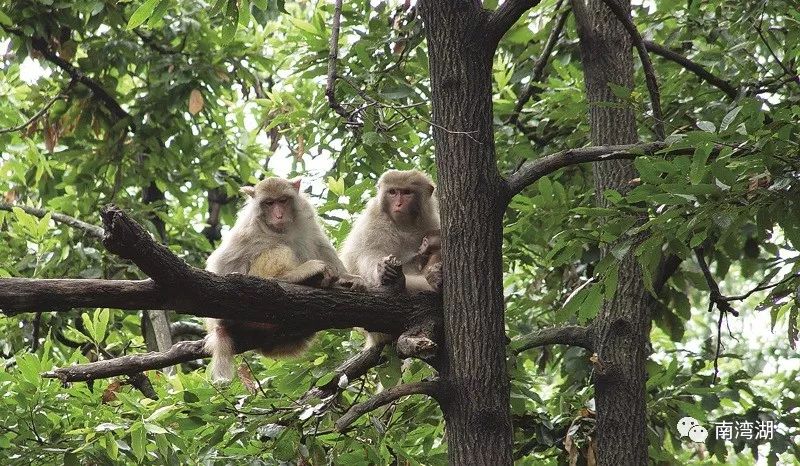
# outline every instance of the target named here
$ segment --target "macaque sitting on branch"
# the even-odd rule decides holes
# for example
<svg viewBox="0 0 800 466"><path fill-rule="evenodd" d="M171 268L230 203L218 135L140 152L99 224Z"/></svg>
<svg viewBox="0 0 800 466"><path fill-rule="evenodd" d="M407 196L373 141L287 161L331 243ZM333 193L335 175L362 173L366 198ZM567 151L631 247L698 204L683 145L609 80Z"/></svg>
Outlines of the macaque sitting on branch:
<svg viewBox="0 0 800 466"><path fill-rule="evenodd" d="M435 186L427 175L417 170L402 171L389 170L379 178L377 195L369 201L365 210L356 221L341 250L341 257L349 272L362 277L369 288L396 282L399 277L405 276L404 288L410 292L421 291L439 291L441 284L441 265L432 264L428 269L427 262L420 268L418 257L424 239L429 232L440 228L437 198L434 194ZM367 346L390 341L391 336L379 333L368 333Z"/></svg>
<svg viewBox="0 0 800 466"><path fill-rule="evenodd" d="M319 223L315 210L306 198L299 193L300 179L288 180L278 178L268 178L253 186L244 186L240 191L249 197L239 213L235 225L223 239L221 245L208 257L206 269L217 274L241 273L266 278L274 278L293 283L322 287L327 287L337 283L347 287L360 286L360 278L349 275ZM223 319L205 319L208 330L205 347L212 355L209 371L213 381L231 380L233 376L233 358L235 354L254 349L267 356L276 357L298 355L305 351L313 338L313 332L301 333L286 333L279 325Z"/></svg>

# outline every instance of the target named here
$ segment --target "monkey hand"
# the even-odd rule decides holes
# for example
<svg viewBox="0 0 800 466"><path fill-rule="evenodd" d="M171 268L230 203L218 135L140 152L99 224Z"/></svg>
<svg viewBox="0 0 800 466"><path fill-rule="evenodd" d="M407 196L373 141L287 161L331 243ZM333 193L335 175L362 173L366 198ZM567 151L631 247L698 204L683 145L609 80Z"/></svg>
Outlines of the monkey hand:
<svg viewBox="0 0 800 466"><path fill-rule="evenodd" d="M403 264L398 258L392 255L389 255L380 261L377 265L378 271L378 275L380 279L380 283L382 287L394 288L400 290L405 289L405 276L402 269Z"/></svg>
<svg viewBox="0 0 800 466"><path fill-rule="evenodd" d="M436 292L441 292L443 280L442 275L442 262L437 262L426 267L424 274L425 278L428 283Z"/></svg>
<svg viewBox="0 0 800 466"><path fill-rule="evenodd" d="M361 276L357 275L347 274L342 274L339 278L336 284L344 288L348 289L352 291L365 291L367 288L365 280Z"/></svg>
<svg viewBox="0 0 800 466"><path fill-rule="evenodd" d="M324 261L320 260L309 260L293 271L286 275L284 279L295 283L322 288L328 288L338 281L339 277L336 270Z"/></svg>

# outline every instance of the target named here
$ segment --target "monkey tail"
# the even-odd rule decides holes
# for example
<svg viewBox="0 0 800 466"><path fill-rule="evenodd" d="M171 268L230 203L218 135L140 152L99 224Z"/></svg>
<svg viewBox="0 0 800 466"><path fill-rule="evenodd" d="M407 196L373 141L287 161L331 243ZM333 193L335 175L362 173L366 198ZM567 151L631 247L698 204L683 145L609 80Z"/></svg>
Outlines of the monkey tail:
<svg viewBox="0 0 800 466"><path fill-rule="evenodd" d="M233 360L235 355L235 351L233 339L227 333L224 327L219 325L217 321L211 322L211 320L207 323L209 330L204 346L205 350L211 354L211 361L209 365L209 373L213 382L227 382L233 379L234 373L234 367Z"/></svg>

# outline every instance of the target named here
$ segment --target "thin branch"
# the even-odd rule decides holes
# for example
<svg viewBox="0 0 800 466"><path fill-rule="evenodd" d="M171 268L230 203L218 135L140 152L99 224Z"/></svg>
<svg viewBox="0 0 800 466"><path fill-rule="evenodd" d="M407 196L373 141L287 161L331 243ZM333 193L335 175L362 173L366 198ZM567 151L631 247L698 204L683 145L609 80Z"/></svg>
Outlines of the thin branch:
<svg viewBox="0 0 800 466"><path fill-rule="evenodd" d="M612 11L620 22L628 32L634 45L637 50L643 69L651 102L655 123L653 129L657 140L663 141L665 136L663 121L663 116L660 101L660 94L654 69L650 60L641 35L631 19L629 10L624 9L621 4L614 0L602 0L605 5Z"/></svg>
<svg viewBox="0 0 800 466"><path fill-rule="evenodd" d="M77 81L88 87L99 100L103 102L110 112L119 119L123 119L130 118L130 114L120 106L116 99L109 94L100 84L85 75L82 71L59 56L53 51L49 47L45 39L37 37L28 37L19 29L1 25L6 32L30 41L33 49L39 52L49 62L66 72L72 79ZM135 124L131 121L130 126L135 128Z"/></svg>
<svg viewBox="0 0 800 466"><path fill-rule="evenodd" d="M510 345L513 352L518 353L534 348L556 344L560 344L584 348L593 352L594 338L594 329L590 326L566 326L564 327L558 327L542 329L534 333L516 338Z"/></svg>
<svg viewBox="0 0 800 466"><path fill-rule="evenodd" d="M541 93L541 87L537 85L543 81L545 67L552 53L566 22L571 10L567 9L561 12L555 20L541 53L534 64L529 81L519 98L511 116L508 121L513 124L517 123L521 112L526 103L536 94ZM556 7L557 11L560 7L560 1Z"/></svg>
<svg viewBox="0 0 800 466"><path fill-rule="evenodd" d="M792 280L796 279L800 277L800 272L790 274L785 277L777 282L773 283L763 282L757 286L745 293L741 295L722 297L727 301L741 301L746 299L756 292L771 289L786 283Z"/></svg>
<svg viewBox="0 0 800 466"><path fill-rule="evenodd" d="M29 119L19 125L13 127L0 129L0 134L13 133L24 129L38 120L42 116L43 116L52 105L59 100L65 97L68 92L74 85L76 81L72 79L67 86L58 93L47 103Z"/></svg>
<svg viewBox="0 0 800 466"><path fill-rule="evenodd" d="M342 0L335 0L334 12L329 49L326 91L325 92L330 108L349 122L351 117L338 101L335 95L335 84L337 77L338 43L339 38L342 4Z"/></svg>
<svg viewBox="0 0 800 466"><path fill-rule="evenodd" d="M204 340L176 342L167 352L153 352L129 355L90 363L58 368L42 374L43 378L59 378L63 383L87 381L125 375L132 376L148 370L160 369L193 360L205 358L210 356L204 349Z"/></svg>
<svg viewBox="0 0 800 466"><path fill-rule="evenodd" d="M701 79L716 87L727 95L732 100L736 99L739 92L730 82L716 76L708 71L701 65L691 60L676 52L651 41L643 41L647 50L655 54L680 65L687 70L693 73Z"/></svg>
<svg viewBox="0 0 800 466"><path fill-rule="evenodd" d="M610 146L595 146L577 149L569 149L551 154L526 162L516 171L508 177L506 195L509 200L529 185L541 178L561 168L582 163L621 159L632 159L644 155L650 155L668 146L662 142L652 142L650 143Z"/></svg>
<svg viewBox="0 0 800 466"><path fill-rule="evenodd" d="M540 3L540 0L506 0L491 14L486 24L487 43L496 46L503 36L520 18L526 12Z"/></svg>
<svg viewBox="0 0 800 466"><path fill-rule="evenodd" d="M783 62L777 55L769 43L766 37L765 37L761 28L759 25L753 24L753 25L762 41L770 54L778 64L785 74L791 77L800 85L800 75L789 68Z"/></svg>
<svg viewBox="0 0 800 466"><path fill-rule="evenodd" d="M729 304L729 300L721 292L719 286L713 276L705 259L703 249L699 248L695 248L694 251L700 268L708 285L710 292L709 312L713 311L713 306L716 305L719 310L723 312L728 312L735 316L739 317L739 313Z"/></svg>
<svg viewBox="0 0 800 466"><path fill-rule="evenodd" d="M363 376L372 368L381 363L381 355L384 348L384 344L378 344L378 345L366 348L343 363L334 371L334 377L326 384L322 386L309 389L300 400L301 403L307 403L313 399L324 399L332 397L340 392L349 382L357 379Z"/></svg>
<svg viewBox="0 0 800 466"><path fill-rule="evenodd" d="M204 326L198 323L184 320L184 321L171 322L169 326L171 335L173 339L189 335L203 337L206 335L206 330Z"/></svg>
<svg viewBox="0 0 800 466"><path fill-rule="evenodd" d="M380 407L388 404L405 396L416 394L424 394L432 397L437 400L440 396L440 382L437 380L431 380L397 385L383 391L366 401L352 406L345 414L336 421L335 426L337 431L341 432L346 429L361 416Z"/></svg>
<svg viewBox="0 0 800 466"><path fill-rule="evenodd" d="M51 219L57 222L82 230L90 236L102 240L105 231L100 227L90 224L73 217L61 213L51 212ZM29 214L38 218L42 218L46 215L48 211L28 206L4 203L0 203L0 210L11 211L16 207Z"/></svg>

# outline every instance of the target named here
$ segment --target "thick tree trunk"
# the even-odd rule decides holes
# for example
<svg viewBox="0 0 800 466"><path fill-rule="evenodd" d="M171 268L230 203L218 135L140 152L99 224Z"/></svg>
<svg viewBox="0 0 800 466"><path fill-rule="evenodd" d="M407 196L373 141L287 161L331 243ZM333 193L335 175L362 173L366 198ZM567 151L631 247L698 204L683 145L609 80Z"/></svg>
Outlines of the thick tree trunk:
<svg viewBox="0 0 800 466"><path fill-rule="evenodd" d="M646 372L645 366L649 353L650 312L653 299L644 286L641 270L634 255L635 246L644 238L640 236L619 266L619 287L612 301L605 303L596 321L595 351L600 359L596 372L595 395L597 416L598 464L611 466L648 464L646 428L645 393ZM633 87L633 55L630 37L621 24L601 0L587 0L584 11L578 4L583 0L573 2L578 22L587 96L590 106L589 115L593 144L630 144L638 141L634 112L630 106L616 107L597 104L603 102L619 102L607 84L612 83L629 88ZM605 205L603 194L608 188L624 193L630 189L630 181L638 176L630 160L615 160L595 163L593 168L598 204ZM630 0L624 0L625 9L630 9Z"/></svg>
<svg viewBox="0 0 800 466"><path fill-rule="evenodd" d="M443 403L450 463L456 465L503 465L512 463L512 434L509 401L509 384L505 361L504 304L502 290L502 230L504 182L496 169L492 126L491 73L494 47L487 45L483 31L488 15L474 2L425 0L419 4L427 35L432 93L432 103L440 204L442 219L443 271L446 283L443 292L445 345L441 374L448 400Z"/></svg>

